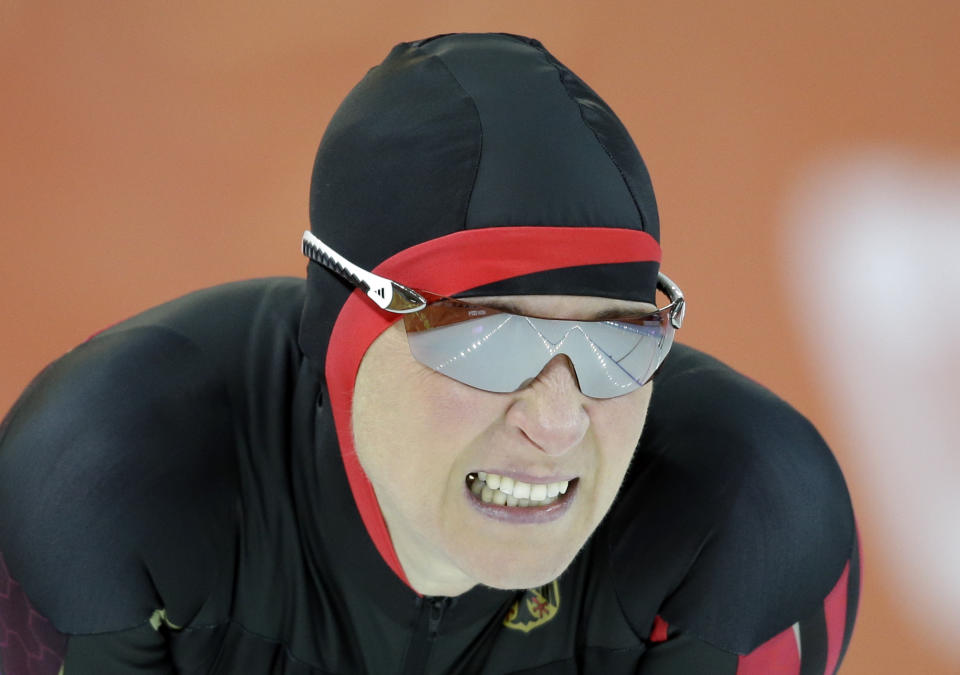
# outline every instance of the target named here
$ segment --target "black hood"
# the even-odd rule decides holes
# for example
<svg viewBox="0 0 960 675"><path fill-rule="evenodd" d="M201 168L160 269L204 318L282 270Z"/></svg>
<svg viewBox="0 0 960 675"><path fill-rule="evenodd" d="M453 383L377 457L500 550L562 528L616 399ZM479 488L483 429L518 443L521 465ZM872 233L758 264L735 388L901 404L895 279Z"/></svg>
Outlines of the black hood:
<svg viewBox="0 0 960 675"><path fill-rule="evenodd" d="M659 242L659 222L653 191L644 163L623 124L597 94L534 39L509 34L451 34L397 45L380 65L372 68L341 104L326 130L316 157L310 195L311 231L347 258L368 269L413 246L462 231L517 227L545 227L543 240L523 253L533 261L565 231L552 228L612 228L642 231ZM583 265L572 259L558 269L517 268L506 277L484 285L458 289L460 295L541 293L592 295L653 302L660 260L649 260ZM315 263L310 263L301 344L305 353L323 360L332 326L351 288Z"/></svg>

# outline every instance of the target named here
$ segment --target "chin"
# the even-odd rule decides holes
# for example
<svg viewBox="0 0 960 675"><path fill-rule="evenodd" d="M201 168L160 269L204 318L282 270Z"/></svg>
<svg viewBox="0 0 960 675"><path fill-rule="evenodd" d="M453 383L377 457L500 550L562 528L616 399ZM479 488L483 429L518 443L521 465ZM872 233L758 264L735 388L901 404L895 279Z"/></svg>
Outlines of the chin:
<svg viewBox="0 0 960 675"><path fill-rule="evenodd" d="M495 560L479 569L472 570L471 576L483 585L500 590L524 590L547 585L559 577L566 569L576 555L576 551L568 554L553 552L547 557L525 561L514 561ZM528 550L523 552L530 556L532 551Z"/></svg>

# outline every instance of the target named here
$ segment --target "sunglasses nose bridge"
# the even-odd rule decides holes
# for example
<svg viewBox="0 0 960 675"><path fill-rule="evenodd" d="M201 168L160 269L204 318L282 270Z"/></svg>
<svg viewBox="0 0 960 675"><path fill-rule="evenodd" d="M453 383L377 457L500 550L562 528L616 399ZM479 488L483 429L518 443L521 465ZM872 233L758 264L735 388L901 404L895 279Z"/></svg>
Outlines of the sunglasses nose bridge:
<svg viewBox="0 0 960 675"><path fill-rule="evenodd" d="M527 379L523 386L541 377L548 371L552 372L559 364L563 364L577 388L581 392L579 373L575 361L577 353L582 354L584 348L589 341L579 323L574 321L547 319L526 318L526 320L536 332L545 353L543 365L536 374Z"/></svg>
<svg viewBox="0 0 960 675"><path fill-rule="evenodd" d="M579 380L574 363L570 357L566 353L561 351L555 355L546 363L538 374L534 379L551 379L562 380L564 385L572 383L579 392Z"/></svg>

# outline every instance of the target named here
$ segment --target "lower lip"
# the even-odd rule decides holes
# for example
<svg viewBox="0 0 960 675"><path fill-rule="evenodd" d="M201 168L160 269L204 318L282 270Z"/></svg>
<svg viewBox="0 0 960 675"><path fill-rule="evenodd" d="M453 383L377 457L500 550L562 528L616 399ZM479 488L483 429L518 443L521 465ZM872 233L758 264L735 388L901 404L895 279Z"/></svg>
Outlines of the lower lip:
<svg viewBox="0 0 960 675"><path fill-rule="evenodd" d="M469 487L464 482L464 494L471 506L485 516L497 520L513 524L535 524L552 522L562 517L570 507L576 495L579 485L579 481L574 481L569 487L566 493L557 501L545 506L513 507L484 502L472 493Z"/></svg>

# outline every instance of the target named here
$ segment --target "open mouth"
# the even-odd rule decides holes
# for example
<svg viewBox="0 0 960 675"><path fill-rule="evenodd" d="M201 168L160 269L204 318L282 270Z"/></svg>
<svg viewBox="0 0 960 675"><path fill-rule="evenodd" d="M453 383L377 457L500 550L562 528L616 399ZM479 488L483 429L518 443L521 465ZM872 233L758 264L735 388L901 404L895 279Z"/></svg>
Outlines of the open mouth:
<svg viewBox="0 0 960 675"><path fill-rule="evenodd" d="M578 478L567 481L544 483L532 483L516 480L510 477L481 471L466 475L467 487L476 500L492 505L525 508L545 507L566 500L573 492L578 482Z"/></svg>

